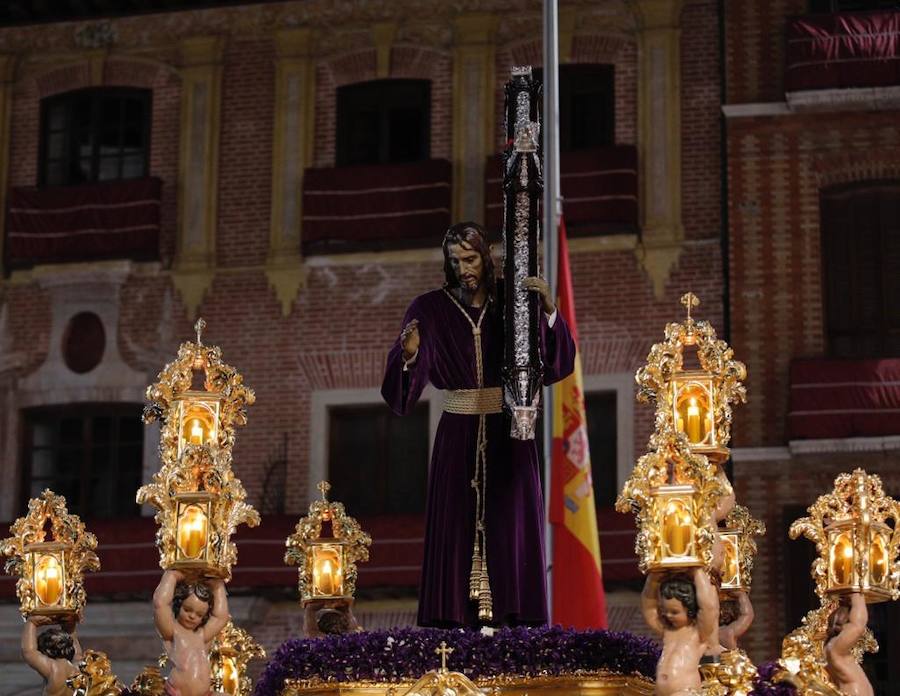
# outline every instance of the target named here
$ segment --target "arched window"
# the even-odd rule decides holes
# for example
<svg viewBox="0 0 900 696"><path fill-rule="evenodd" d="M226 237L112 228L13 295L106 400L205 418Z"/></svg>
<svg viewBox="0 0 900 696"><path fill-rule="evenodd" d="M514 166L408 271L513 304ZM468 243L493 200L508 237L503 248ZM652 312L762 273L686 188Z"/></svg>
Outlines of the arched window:
<svg viewBox="0 0 900 696"><path fill-rule="evenodd" d="M895 357L900 355L900 182L870 182L826 189L821 193L821 218L826 336L829 356L841 358L868 358Z"/></svg>
<svg viewBox="0 0 900 696"><path fill-rule="evenodd" d="M41 103L41 133L39 182L41 186L61 186L100 181L145 177L148 173L151 111L151 90L128 88L90 88L65 93L46 98Z"/></svg>
<svg viewBox="0 0 900 696"><path fill-rule="evenodd" d="M410 162L428 159L430 152L430 117L431 83L427 80L401 79L387 79L347 85L337 89L336 161L338 166L361 164L378 164Z"/></svg>
<svg viewBox="0 0 900 696"><path fill-rule="evenodd" d="M75 404L65 406L30 409L24 412L23 466L25 487L22 505L47 487L66 498L68 510L86 519L116 518L139 515L140 509L135 502L135 491L141 485L144 429L141 419L141 406L137 404Z"/></svg>

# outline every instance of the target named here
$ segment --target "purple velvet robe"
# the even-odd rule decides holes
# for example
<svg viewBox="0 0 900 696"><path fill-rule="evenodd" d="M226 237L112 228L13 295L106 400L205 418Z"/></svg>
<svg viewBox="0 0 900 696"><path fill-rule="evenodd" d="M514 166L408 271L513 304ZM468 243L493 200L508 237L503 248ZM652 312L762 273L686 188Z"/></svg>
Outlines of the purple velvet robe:
<svg viewBox="0 0 900 696"><path fill-rule="evenodd" d="M485 519L488 569L493 599L494 624L542 624L547 622L542 494L536 441L511 440L509 417L504 414L487 415L487 474ZM474 536L475 493L470 484L474 474L478 416L444 413L437 428L428 483L424 560L419 599L419 626L477 626L477 603L467 598ZM460 310L441 289L417 297L406 312L402 326L417 318L421 344L416 361L404 372L399 338L389 352L381 395L395 413L402 415L409 413L429 381L438 389L471 389L477 387L472 328ZM541 342L545 384L556 382L573 372L575 345L564 321L559 313L551 329L541 312ZM482 323L484 386L500 386L503 355L501 312L489 310ZM466 307L469 316L477 323L480 308Z"/></svg>

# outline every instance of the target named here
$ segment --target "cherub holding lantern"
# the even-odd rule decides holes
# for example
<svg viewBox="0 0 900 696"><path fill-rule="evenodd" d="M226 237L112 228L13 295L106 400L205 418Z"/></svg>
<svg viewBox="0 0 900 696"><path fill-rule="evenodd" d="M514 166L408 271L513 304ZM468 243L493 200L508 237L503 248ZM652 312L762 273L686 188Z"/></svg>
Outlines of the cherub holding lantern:
<svg viewBox="0 0 900 696"><path fill-rule="evenodd" d="M182 572L174 570L166 570L154 594L153 601L155 625L164 645L171 671L165 683L167 696L205 696L210 693L211 679L208 651L210 644L230 620L224 581L217 578L201 582L190 582Z"/></svg>
<svg viewBox="0 0 900 696"><path fill-rule="evenodd" d="M663 574L654 572L649 574L642 595L642 611L646 622L653 630L662 636L663 648L657 668L655 696L688 696L701 687L701 679L698 667L705 653L718 647L718 594L707 573L701 568L694 568L691 574L675 573Z"/></svg>
<svg viewBox="0 0 900 696"><path fill-rule="evenodd" d="M72 616L60 621L60 626L50 628L38 635L38 627L52 626L58 622L49 616L32 615L25 621L21 641L21 649L23 660L44 679L44 696L68 696L72 691L67 685L67 680L78 673L77 663L81 660L82 652L75 630L76 617Z"/></svg>

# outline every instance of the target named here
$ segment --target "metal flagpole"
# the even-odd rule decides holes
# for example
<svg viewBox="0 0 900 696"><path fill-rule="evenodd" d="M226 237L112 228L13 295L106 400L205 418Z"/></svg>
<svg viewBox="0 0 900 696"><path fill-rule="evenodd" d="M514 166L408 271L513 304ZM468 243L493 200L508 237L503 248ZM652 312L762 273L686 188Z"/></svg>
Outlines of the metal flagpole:
<svg viewBox="0 0 900 696"><path fill-rule="evenodd" d="M544 190L542 223L544 239L544 277L550 286L553 298L557 297L558 231L561 209L559 160L558 27L558 9L557 0L543 0L543 62L544 93L543 106L543 166ZM551 470L553 441L553 415L552 388L544 386L543 390L544 406L543 434L544 440L545 522L545 544L547 564L547 581L548 607L552 611L552 557L553 547L552 530L549 520Z"/></svg>

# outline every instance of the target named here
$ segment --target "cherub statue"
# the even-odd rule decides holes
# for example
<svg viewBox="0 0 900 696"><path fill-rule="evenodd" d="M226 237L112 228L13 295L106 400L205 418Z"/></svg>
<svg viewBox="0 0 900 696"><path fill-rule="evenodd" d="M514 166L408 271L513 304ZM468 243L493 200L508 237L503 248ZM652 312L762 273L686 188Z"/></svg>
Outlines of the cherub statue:
<svg viewBox="0 0 900 696"><path fill-rule="evenodd" d="M224 582L220 579L210 579L203 582L189 583L181 571L166 570L153 596L155 625L163 643L171 670L165 684L166 693L170 696L205 696L210 693L211 678L208 653L208 646L230 619Z"/></svg>
<svg viewBox="0 0 900 696"><path fill-rule="evenodd" d="M659 574L653 573L648 576L642 595L642 609L645 620L652 629L662 636L663 648L657 668L655 692L656 696L688 696L700 689L701 681L699 666L704 654L712 647L718 648L717 628L718 624L718 599L717 592L707 573L701 567L693 570L692 576L683 574L671 574L661 578Z"/></svg>
<svg viewBox="0 0 900 696"><path fill-rule="evenodd" d="M828 622L828 631L824 649L828 674L833 683L847 696L874 696L873 688L854 654L854 648L866 633L868 616L866 603L862 593L851 593L849 597L849 607L846 599L830 614Z"/></svg>
<svg viewBox="0 0 900 696"><path fill-rule="evenodd" d="M720 602L719 622L719 640L722 647L726 650L736 650L738 646L738 641L746 632L752 624L754 617L754 611L747 591L741 590L736 593L735 598L725 600Z"/></svg>
<svg viewBox="0 0 900 696"><path fill-rule="evenodd" d="M31 616L25 621L21 642L21 650L24 661L44 679L44 696L68 696L72 692L66 683L67 679L79 673L76 663L82 659L82 651L75 630L76 618L70 619L59 626L47 630L38 635L37 628L43 626L50 626L56 623L53 618L45 616Z"/></svg>

